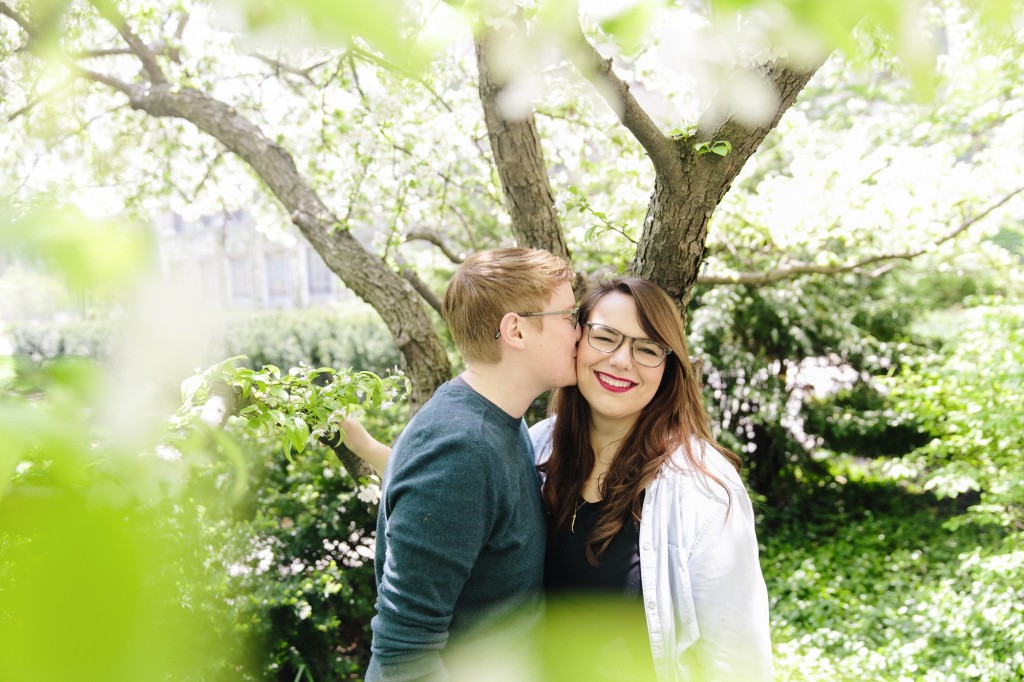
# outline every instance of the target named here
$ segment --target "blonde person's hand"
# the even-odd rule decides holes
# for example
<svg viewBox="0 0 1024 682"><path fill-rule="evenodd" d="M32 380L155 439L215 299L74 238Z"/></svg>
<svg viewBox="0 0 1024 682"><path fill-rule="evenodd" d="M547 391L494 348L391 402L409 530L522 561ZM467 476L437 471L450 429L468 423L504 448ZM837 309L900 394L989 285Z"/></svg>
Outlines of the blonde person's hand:
<svg viewBox="0 0 1024 682"><path fill-rule="evenodd" d="M382 476L391 451L390 447L373 438L355 415L348 415L340 422L345 435L343 441L344 445L360 458L365 461L374 469L378 476Z"/></svg>

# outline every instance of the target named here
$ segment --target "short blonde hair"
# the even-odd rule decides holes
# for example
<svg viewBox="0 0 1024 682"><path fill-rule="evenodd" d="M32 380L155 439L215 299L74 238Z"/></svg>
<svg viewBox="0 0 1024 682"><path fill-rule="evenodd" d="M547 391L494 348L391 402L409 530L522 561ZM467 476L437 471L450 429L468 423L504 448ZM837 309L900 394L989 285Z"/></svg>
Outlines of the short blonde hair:
<svg viewBox="0 0 1024 682"><path fill-rule="evenodd" d="M560 284L575 282L575 275L568 262L544 250L515 247L504 247L474 253L461 264L446 288L442 304L442 314L448 323L454 341L466 362L497 363L502 357L495 336L503 317L510 312L541 312Z"/></svg>

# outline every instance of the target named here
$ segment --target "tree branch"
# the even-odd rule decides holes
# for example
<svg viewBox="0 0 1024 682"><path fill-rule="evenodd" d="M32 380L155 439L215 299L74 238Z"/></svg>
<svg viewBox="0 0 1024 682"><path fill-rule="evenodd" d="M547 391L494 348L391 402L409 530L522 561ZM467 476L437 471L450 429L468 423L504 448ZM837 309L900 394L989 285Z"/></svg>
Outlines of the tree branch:
<svg viewBox="0 0 1024 682"><path fill-rule="evenodd" d="M877 263L898 260L911 260L935 249L940 245L957 237L978 222L1019 194L1024 192L1024 185L1009 192L997 201L984 209L978 214L964 220L955 228L938 239L919 248L898 252L883 253L838 265L819 265L804 263L796 263L790 266L764 272L750 273L739 273L732 275L702 275L697 278L697 283L720 285L765 285L804 274L816 274L831 275L849 272L858 272L867 266ZM895 266L888 264L866 273L859 273L875 278L888 272Z"/></svg>
<svg viewBox="0 0 1024 682"><path fill-rule="evenodd" d="M406 233L405 237L405 241L424 240L434 245L454 264L458 264L463 262L464 258L452 251L440 235L427 231L414 231Z"/></svg>
<svg viewBox="0 0 1024 682"><path fill-rule="evenodd" d="M169 47L168 52L169 57L174 63L181 64L181 56L179 46L183 37L186 26L190 18L189 12L183 12L179 18L173 36L174 44Z"/></svg>
<svg viewBox="0 0 1024 682"><path fill-rule="evenodd" d="M604 59L583 33L581 25L577 22L573 25L572 47L567 55L581 74L592 83L600 95L604 97L621 122L633 135L649 155L658 175L680 177L682 171L675 145L670 138L664 134L631 93L629 84L617 76L612 69L612 59Z"/></svg>
<svg viewBox="0 0 1024 682"><path fill-rule="evenodd" d="M453 108L422 78L414 74L408 70L383 58L355 46L351 45L348 51L351 56L358 57L363 60L374 64L384 69L416 82L425 90L443 107L449 112L453 112Z"/></svg>
<svg viewBox="0 0 1024 682"><path fill-rule="evenodd" d="M28 35L30 39L35 37L36 33L30 22L2 0L0 0L0 15L7 16L18 24Z"/></svg>
<svg viewBox="0 0 1024 682"><path fill-rule="evenodd" d="M298 76L311 84L315 84L312 79L311 74L312 71L330 62L330 59L322 60L304 68L295 67L281 61L259 53L251 53L253 57L269 65L279 72L289 73Z"/></svg>
<svg viewBox="0 0 1024 682"><path fill-rule="evenodd" d="M128 48L111 48L107 49L84 50L72 53L68 56L74 60L94 58L108 56L130 55L134 53Z"/></svg>
<svg viewBox="0 0 1024 682"><path fill-rule="evenodd" d="M132 86L125 82L104 74L79 67L75 64L70 64L73 74L81 78L106 85L130 97L132 92Z"/></svg>
<svg viewBox="0 0 1024 682"><path fill-rule="evenodd" d="M299 171L292 155L284 148L270 139L253 123L230 105L194 88L168 84L137 83L127 88L131 106L155 117L171 117L186 120L218 141L243 160L266 185L271 194L281 203L293 222L330 267L355 294L375 308L387 325L404 358L414 388L410 398L410 411L415 412L448 376L450 365L420 298L408 283L376 256L366 250L325 205L317 192Z"/></svg>
<svg viewBox="0 0 1024 682"><path fill-rule="evenodd" d="M140 60L151 82L155 84L162 84L167 82L165 75L157 62L155 53L133 32L126 19L114 4L112 0L93 0L93 4L100 14L104 18L113 25L132 51Z"/></svg>
<svg viewBox="0 0 1024 682"><path fill-rule="evenodd" d="M426 284L418 275L418 274L405 260L397 251L394 255L395 260L399 267L399 272L423 298L426 303L440 315L442 315L442 303L440 299Z"/></svg>
<svg viewBox="0 0 1024 682"><path fill-rule="evenodd" d="M198 195L203 186L208 182L213 175L215 167L224 158L225 152L220 150L208 164L204 175L192 190L190 196L183 196L188 202L195 202Z"/></svg>
<svg viewBox="0 0 1024 682"><path fill-rule="evenodd" d="M8 122L13 121L19 117L29 112L38 105L65 90L76 80L72 77L67 79L63 82L47 91L34 97L22 107L8 115Z"/></svg>

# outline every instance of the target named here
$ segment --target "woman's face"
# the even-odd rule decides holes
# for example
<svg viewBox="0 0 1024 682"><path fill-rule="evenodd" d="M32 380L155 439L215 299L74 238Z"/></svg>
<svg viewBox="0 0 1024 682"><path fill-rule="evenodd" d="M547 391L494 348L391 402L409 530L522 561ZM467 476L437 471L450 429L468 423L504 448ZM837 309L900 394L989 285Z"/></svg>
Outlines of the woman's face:
<svg viewBox="0 0 1024 682"><path fill-rule="evenodd" d="M602 334L601 330L595 331L589 326L584 328L577 352L577 377L579 390L588 403L593 419L621 421L631 425L657 392L665 370L665 362L658 367L647 367L635 361L632 352L635 339L647 340L648 336L640 326L633 297L614 291L603 296L591 310L587 323L609 327L627 337L615 351L609 353L597 350L589 343L590 334ZM638 348L638 356L643 352Z"/></svg>

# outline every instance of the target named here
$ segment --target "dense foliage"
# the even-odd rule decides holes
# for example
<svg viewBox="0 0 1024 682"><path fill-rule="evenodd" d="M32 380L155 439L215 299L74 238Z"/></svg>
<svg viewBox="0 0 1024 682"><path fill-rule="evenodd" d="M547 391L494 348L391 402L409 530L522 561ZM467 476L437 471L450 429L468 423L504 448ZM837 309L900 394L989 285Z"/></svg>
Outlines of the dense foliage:
<svg viewBox="0 0 1024 682"><path fill-rule="evenodd" d="M1019 646L1024 630L1020 585L1024 579L1024 536L994 525L968 527L949 523L962 513L964 505L923 493L913 492L889 481L858 475L851 469L841 482L809 490L785 507L765 509L759 532L763 546L762 561L770 595L777 673L779 680L877 680L947 682L966 680L1006 681L1024 679L1024 655Z"/></svg>
<svg viewBox="0 0 1024 682"><path fill-rule="evenodd" d="M301 310L226 311L218 320L202 353L209 361L234 356L244 356L242 363L252 367L271 365L288 368L303 363L312 367L354 367L380 374L399 365L400 359L393 341L378 318L362 305ZM37 363L63 356L89 357L102 362L110 360L125 321L115 317L86 318L66 317L58 320L25 320L7 323L13 353Z"/></svg>
<svg viewBox="0 0 1024 682"><path fill-rule="evenodd" d="M900 411L912 415L929 440L902 459L901 466L918 468L924 488L943 498L977 494L978 500L969 510L972 521L991 523L1021 531L1024 525L1024 409L1024 307L993 302L964 310L960 334L939 352L920 358L907 365L899 377L889 380L893 402Z"/></svg>
<svg viewBox="0 0 1024 682"><path fill-rule="evenodd" d="M297 368L283 375L276 367L236 368L229 360L185 382L183 408L143 453L112 435L100 396L108 376L91 361L67 357L32 366L4 364L0 400L0 434L8 445L0 462L5 478L0 497L0 547L5 557L0 575L0 626L4 650L0 668L4 679L167 679L182 680L306 678L318 680L355 678L366 665L373 602L372 537L378 491L373 480L354 481L324 442L336 440L338 416L358 408L370 411L369 424L396 420L394 405L408 390L402 375L380 378L371 373ZM237 398L223 428L204 411L211 396L226 393ZM75 640L78 644L58 658L47 651L48 642ZM101 670L118 670L114 677L102 677Z"/></svg>
<svg viewBox="0 0 1024 682"><path fill-rule="evenodd" d="M172 422L186 443L204 435L212 438L224 461L232 463L236 498L231 506L195 519L177 518L183 525L192 522L201 529L208 559L222 579L204 593L202 603L227 604L238 636L247 636L256 644L249 668L237 672L237 679L356 679L368 662L370 620L375 599L373 568L373 535L379 489L373 480L355 480L324 443L337 441L339 417L360 407L370 410L370 427L379 424L382 413L395 421L395 402L404 398L408 387L402 375L381 378L371 373L297 367L284 374L273 365L252 370L227 360L186 381L185 404ZM212 396L223 396L225 386L232 400L223 433L215 422L210 431L207 407ZM213 482L227 473L219 467L204 467L197 479Z"/></svg>

